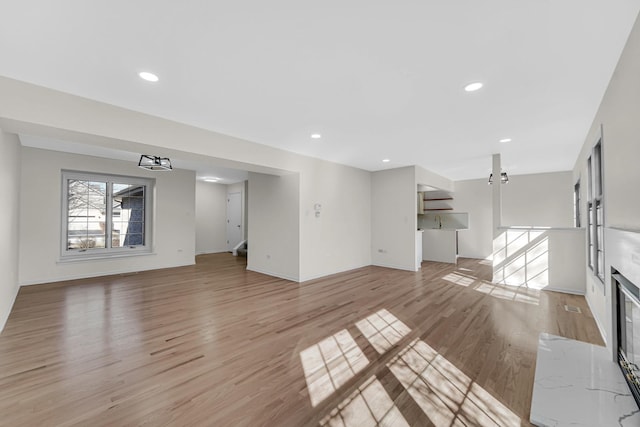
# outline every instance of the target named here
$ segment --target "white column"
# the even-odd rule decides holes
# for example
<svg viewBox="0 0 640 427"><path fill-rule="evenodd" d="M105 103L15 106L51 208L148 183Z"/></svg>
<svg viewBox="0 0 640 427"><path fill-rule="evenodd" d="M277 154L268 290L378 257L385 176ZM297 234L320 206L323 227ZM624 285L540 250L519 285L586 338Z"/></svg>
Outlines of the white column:
<svg viewBox="0 0 640 427"><path fill-rule="evenodd" d="M501 154L493 154L492 159L492 172L493 176L492 193L492 212L493 224L494 238L498 236L498 229L502 224L502 196L501 173Z"/></svg>

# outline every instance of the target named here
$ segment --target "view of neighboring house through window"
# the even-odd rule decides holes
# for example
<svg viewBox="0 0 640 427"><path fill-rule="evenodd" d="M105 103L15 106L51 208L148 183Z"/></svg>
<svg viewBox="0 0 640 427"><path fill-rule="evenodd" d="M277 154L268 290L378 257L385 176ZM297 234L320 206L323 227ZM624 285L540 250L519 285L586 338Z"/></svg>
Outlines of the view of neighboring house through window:
<svg viewBox="0 0 640 427"><path fill-rule="evenodd" d="M113 183L112 210L112 246L117 247L144 245L145 230L144 229L144 217L145 205L144 201L145 191L145 185Z"/></svg>
<svg viewBox="0 0 640 427"><path fill-rule="evenodd" d="M601 140L595 146L587 164L589 177L587 212L588 216L589 266L598 277L604 281L604 217L603 194L602 161L602 157Z"/></svg>
<svg viewBox="0 0 640 427"><path fill-rule="evenodd" d="M102 255L150 251L149 237L148 233L150 212L150 189L153 184L152 180L142 178L113 176L73 172L63 172L63 245L62 256L81 257L87 254Z"/></svg>

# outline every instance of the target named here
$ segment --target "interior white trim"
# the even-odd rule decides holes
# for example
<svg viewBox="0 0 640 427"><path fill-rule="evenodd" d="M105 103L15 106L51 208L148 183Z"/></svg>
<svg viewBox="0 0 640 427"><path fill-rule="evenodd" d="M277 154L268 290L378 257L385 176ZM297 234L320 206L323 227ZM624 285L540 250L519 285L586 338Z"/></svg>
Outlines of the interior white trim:
<svg viewBox="0 0 640 427"><path fill-rule="evenodd" d="M362 264L364 265L350 267L342 269L330 274L331 275L321 274L305 276L300 278L300 282L305 282L321 278L324 278L329 277L335 274L338 274L358 269L366 267L373 266L373 264Z"/></svg>
<svg viewBox="0 0 640 427"><path fill-rule="evenodd" d="M279 273L275 273L270 271L259 269L247 267L247 270L279 278L298 283L300 283L300 281L298 277L296 277L285 275Z"/></svg>
<svg viewBox="0 0 640 427"><path fill-rule="evenodd" d="M6 324L10 315L13 311L13 307L15 303L17 296L19 292L19 287L15 287L15 290L11 299L11 302L9 306L11 309L7 311L6 315L1 318L0 319L0 333L3 331Z"/></svg>
<svg viewBox="0 0 640 427"><path fill-rule="evenodd" d="M417 272L421 270L417 269L417 270L412 266L407 266L395 264L391 264L377 262L372 264L371 265L379 267L389 268L408 271L413 272Z"/></svg>
<svg viewBox="0 0 640 427"><path fill-rule="evenodd" d="M133 274L144 271L161 270L167 268L172 268L195 265L195 259L194 262L158 268L155 267L131 270L132 269L124 269L112 270L88 273L70 275L56 278L50 282L34 281L26 280L28 281L20 281L20 286L31 286L68 281L73 280L77 280L98 277L105 277L123 274Z"/></svg>
<svg viewBox="0 0 640 427"><path fill-rule="evenodd" d="M602 338L605 345L606 346L608 346L607 339L607 334L605 333L605 329L598 317L595 313L594 308L591 303L589 297L585 293L585 299L590 310L601 335L601 339Z"/></svg>

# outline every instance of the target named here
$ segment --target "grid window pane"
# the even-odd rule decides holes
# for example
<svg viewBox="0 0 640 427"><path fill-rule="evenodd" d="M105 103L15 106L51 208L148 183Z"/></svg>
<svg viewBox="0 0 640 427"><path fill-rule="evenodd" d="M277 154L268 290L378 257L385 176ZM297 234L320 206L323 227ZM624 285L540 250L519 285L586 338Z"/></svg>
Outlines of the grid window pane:
<svg viewBox="0 0 640 427"><path fill-rule="evenodd" d="M587 161L588 181L588 199L590 202L593 198L594 193L593 192L593 171L592 160L590 156Z"/></svg>
<svg viewBox="0 0 640 427"><path fill-rule="evenodd" d="M596 239L597 255L597 274L602 280L604 277L604 257L603 253L604 243L603 211L600 200L596 200L596 219L595 223L596 233L595 237Z"/></svg>
<svg viewBox="0 0 640 427"><path fill-rule="evenodd" d="M596 206L596 240L598 248L602 249L604 245L603 232L603 228L602 207L599 201Z"/></svg>
<svg viewBox="0 0 640 427"><path fill-rule="evenodd" d="M601 156L601 145L599 142L594 148L594 168L595 190L595 195L599 196L603 194L602 170L601 163L602 165Z"/></svg>
<svg viewBox="0 0 640 427"><path fill-rule="evenodd" d="M588 210L587 215L588 213L588 245L589 243L588 259L589 267L593 269L594 265L593 261L595 258L595 248L594 244L595 240L595 234L594 236L595 227L593 227L593 205L590 201L587 206Z"/></svg>
<svg viewBox="0 0 640 427"><path fill-rule="evenodd" d="M577 227L581 227L580 206L580 183L579 181L575 184L574 189L574 226Z"/></svg>
<svg viewBox="0 0 640 427"><path fill-rule="evenodd" d="M79 180L72 179L67 181L67 250L85 250L91 248L104 248L106 241L106 230L105 223L107 182Z"/></svg>
<svg viewBox="0 0 640 427"><path fill-rule="evenodd" d="M150 198L152 193L147 191L153 188L153 180L137 177L120 177L82 172L62 171L64 200L62 211L62 228L61 257L80 258L87 256L107 256L111 253L115 254L148 252L151 248L151 237L146 230L149 225L146 220L148 205L152 207Z"/></svg>

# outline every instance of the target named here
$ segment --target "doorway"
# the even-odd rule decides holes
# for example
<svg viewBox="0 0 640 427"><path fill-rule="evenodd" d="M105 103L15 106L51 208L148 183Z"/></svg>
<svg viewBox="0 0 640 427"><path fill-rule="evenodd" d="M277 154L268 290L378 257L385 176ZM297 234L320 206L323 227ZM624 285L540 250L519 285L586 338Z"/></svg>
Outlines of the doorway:
<svg viewBox="0 0 640 427"><path fill-rule="evenodd" d="M232 251L235 246L243 240L242 215L242 192L235 192L233 193L229 193L227 197L227 227L226 231L227 237L227 250Z"/></svg>

